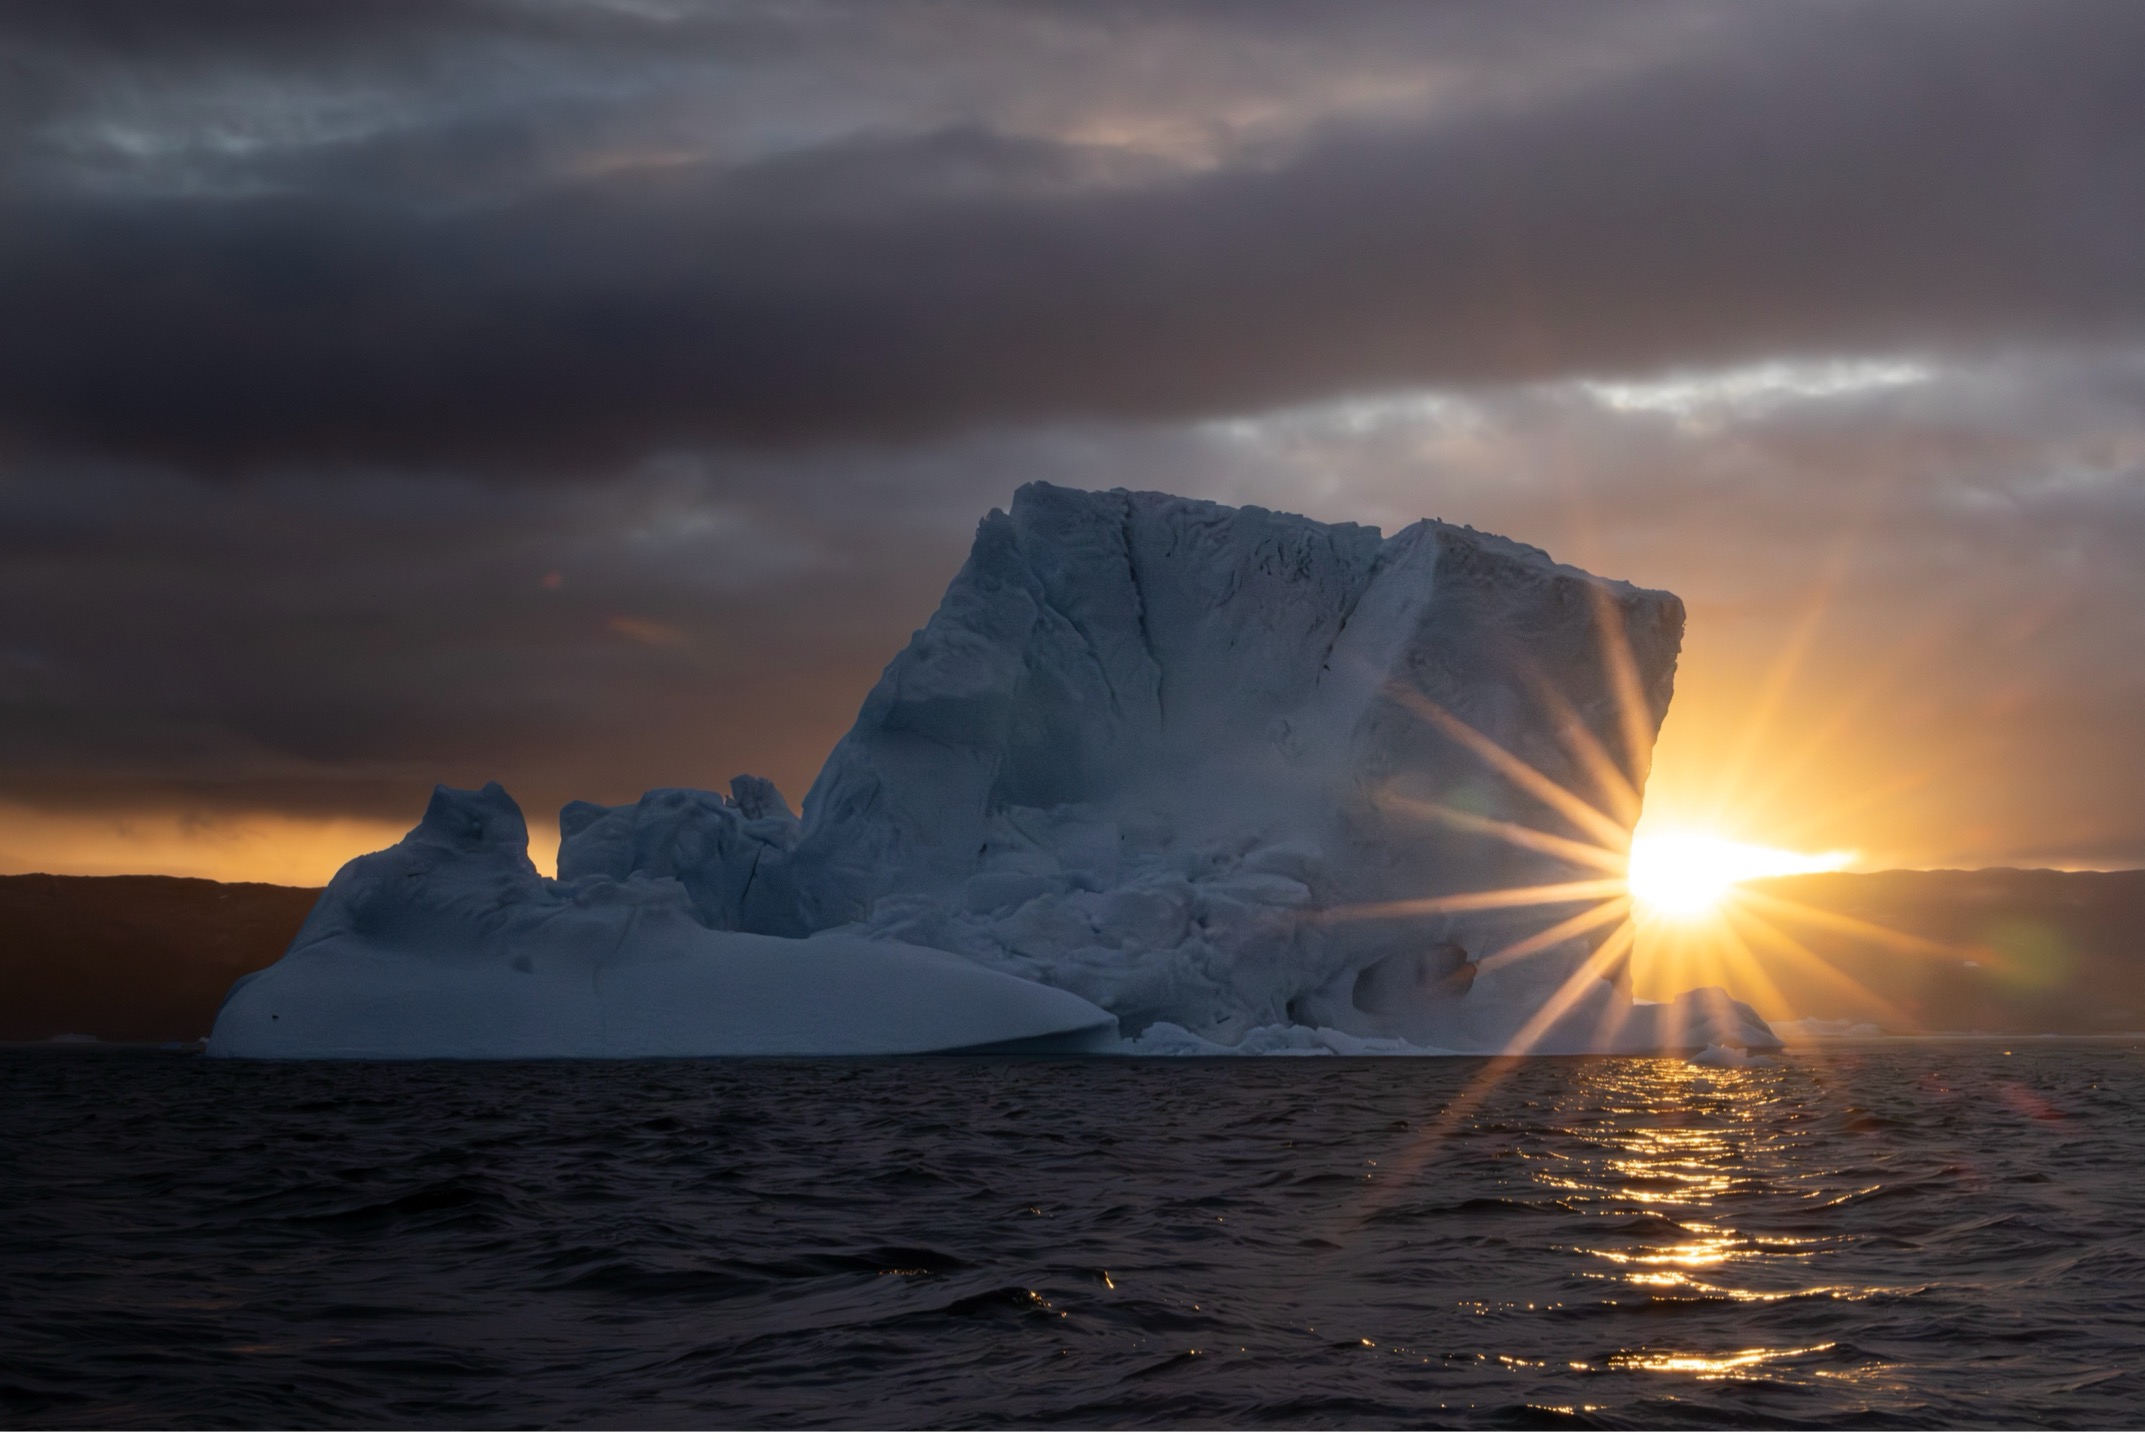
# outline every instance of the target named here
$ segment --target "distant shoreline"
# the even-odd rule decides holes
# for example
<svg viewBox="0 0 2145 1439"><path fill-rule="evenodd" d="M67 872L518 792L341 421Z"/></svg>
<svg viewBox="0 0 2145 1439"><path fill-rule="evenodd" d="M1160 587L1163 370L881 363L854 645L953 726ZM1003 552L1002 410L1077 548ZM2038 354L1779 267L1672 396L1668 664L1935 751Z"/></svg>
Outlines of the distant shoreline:
<svg viewBox="0 0 2145 1439"><path fill-rule="evenodd" d="M1776 1023L1874 1023L1885 1032L1867 1036L1800 1034L1789 1042L1803 1049L1942 1040L2124 1039L2145 1033L2145 871L1896 870L1805 875L1749 882L1748 888L1944 944L1993 949L2001 961L1986 967L1891 949L1876 941L1814 926L1796 936L1853 984L1796 965L1768 969L1783 1002L1759 1005ZM207 1034L230 983L279 959L322 891L312 888L155 875L81 876L36 873L0 876L0 1044L51 1046L52 1036L81 1033L109 1045L190 1044Z"/></svg>

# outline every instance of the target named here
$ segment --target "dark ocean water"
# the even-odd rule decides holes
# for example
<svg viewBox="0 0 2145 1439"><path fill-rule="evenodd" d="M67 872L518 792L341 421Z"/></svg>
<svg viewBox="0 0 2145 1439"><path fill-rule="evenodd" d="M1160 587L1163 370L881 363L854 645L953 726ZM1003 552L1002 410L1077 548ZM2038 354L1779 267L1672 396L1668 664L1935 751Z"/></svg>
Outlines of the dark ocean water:
<svg viewBox="0 0 2145 1439"><path fill-rule="evenodd" d="M267 1065L110 1050L0 1052L0 1414L11 1426L655 1426L1677 1424L2141 1425L2145 1411L2145 1055L2133 1044L2042 1040L1810 1051L1773 1068L1706 1070L1676 1060L1044 1061Z"/></svg>

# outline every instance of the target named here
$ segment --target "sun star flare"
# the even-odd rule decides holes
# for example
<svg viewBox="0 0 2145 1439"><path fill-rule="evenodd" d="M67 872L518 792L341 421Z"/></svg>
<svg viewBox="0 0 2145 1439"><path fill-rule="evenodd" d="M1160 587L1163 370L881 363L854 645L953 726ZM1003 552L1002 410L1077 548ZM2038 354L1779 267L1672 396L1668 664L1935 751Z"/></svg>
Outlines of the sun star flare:
<svg viewBox="0 0 2145 1439"><path fill-rule="evenodd" d="M1741 881L1772 876L1828 872L1841 869L1854 860L1854 852L1838 850L1812 854L1744 842L1696 832L1678 831L1634 837L1626 882L1644 914L1686 922L1712 916L1728 893Z"/></svg>

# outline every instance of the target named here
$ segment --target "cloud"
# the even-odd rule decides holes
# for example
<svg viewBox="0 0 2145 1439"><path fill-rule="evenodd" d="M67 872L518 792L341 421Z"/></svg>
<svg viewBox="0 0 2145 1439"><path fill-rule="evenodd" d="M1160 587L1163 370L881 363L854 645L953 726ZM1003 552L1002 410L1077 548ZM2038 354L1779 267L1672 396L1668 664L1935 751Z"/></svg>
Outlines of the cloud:
<svg viewBox="0 0 2145 1439"><path fill-rule="evenodd" d="M260 192L167 195L19 187L0 218L0 429L29 450L99 450L209 469L347 462L581 471L680 447L906 440L983 425L1196 418L1387 386L1471 387L1872 352L1927 356L2130 342L2145 322L2145 174L2133 162L2145 106L2126 59L2145 41L2145 16L2129 5L1752 6L1737 25L1524 104L1512 96L1380 122L1322 119L1272 144L1193 168L1125 169L1104 145L976 125L850 134L756 158L693 159L558 176L496 202L447 209L334 188L352 159L289 147L261 172L285 178ZM484 170L462 158L468 128L438 130L446 174ZM400 168L421 172L424 134L399 134Z"/></svg>
<svg viewBox="0 0 2145 1439"><path fill-rule="evenodd" d="M808 777L861 698L860 678L885 660L882 614L927 612L934 593L903 572L844 576L855 534L805 534L807 516L731 503L708 481L659 466L625 484L522 491L422 479L286 479L220 488L174 473L90 466L0 485L0 787L19 800L109 808L160 802L374 816L401 813L437 779L512 778L544 809L576 793L623 798L656 781L615 755L637 751L681 781L721 785L739 768L775 768L792 787ZM879 520L879 537L901 535L899 519Z"/></svg>
<svg viewBox="0 0 2145 1439"><path fill-rule="evenodd" d="M46 178L150 192L259 186L332 188L349 177L333 159L375 140L400 157L416 159L425 140L484 126L525 139L517 165L454 173L459 194L489 194L511 175L523 186L601 162L762 159L857 134L920 134L961 127L1103 147L1197 167L1259 149L1336 118L1421 115L1566 89L1689 43L1716 23L1694 0L1649 0L1580 9L1480 0L1424 8L1335 0L1311 12L1289 4L1101 0L1079 7L986 0L885 0L865 8L695 0L630 5L471 0L350 7L288 6L269 0L25 0L0 17L0 48ZM431 194L431 175L420 166L379 194Z"/></svg>
<svg viewBox="0 0 2145 1439"><path fill-rule="evenodd" d="M1598 571L1678 591L1691 608L1686 653L1650 803L1703 811L1747 737L1763 761L1736 784L1740 818L1761 840L1923 862L2106 854L2123 846L2145 804L2133 764L2145 691L2132 665L2145 597L2145 360L1928 367L1908 383L1887 363L1684 378L1641 407L1582 382L1365 397L1181 425L1089 424L972 435L899 447L673 454L600 484L510 485L384 475L213 483L169 471L84 466L0 491L0 795L74 811L161 807L404 819L434 781L505 780L539 816L574 796L618 802L659 783L721 787L737 771L772 773L796 801L884 663L928 614L981 513L1025 480L1149 487L1398 527L1428 513L1525 538ZM1763 700L1776 664L1796 663L1776 706Z"/></svg>
<svg viewBox="0 0 2145 1439"><path fill-rule="evenodd" d="M1746 371L1687 377L1641 409L1581 382L1472 394L1401 394L1286 410L1198 427L1228 454L1205 467L1229 499L1302 506L1391 524L1424 510L1538 542L1561 559L1679 593L1690 608L1684 657L1647 804L1696 824L1740 825L1755 838L1807 848L1857 847L1881 863L2145 862L2132 842L2145 788L2130 757L2145 740L2145 679L2124 659L2145 636L2145 359L2136 355L1930 367L1906 384L1890 364L1870 363L1852 388L1835 365L1774 369L1760 387Z"/></svg>
<svg viewBox="0 0 2145 1439"><path fill-rule="evenodd" d="M1953 860L2138 854L2139 614L2145 614L2145 172L2135 162L2145 10L2101 3L1474 5L581 5L470 3L350 7L70 0L0 13L0 802L90 837L133 815L406 823L431 783L504 779L533 810L763 771L799 795L884 662L928 614L979 516L1025 480L1159 489L1394 527L1430 513L1539 542L1562 559L1683 593L1693 622L1653 798L1701 807L1762 711L1766 842ZM1801 656L1770 711L1767 685L1784 655Z"/></svg>

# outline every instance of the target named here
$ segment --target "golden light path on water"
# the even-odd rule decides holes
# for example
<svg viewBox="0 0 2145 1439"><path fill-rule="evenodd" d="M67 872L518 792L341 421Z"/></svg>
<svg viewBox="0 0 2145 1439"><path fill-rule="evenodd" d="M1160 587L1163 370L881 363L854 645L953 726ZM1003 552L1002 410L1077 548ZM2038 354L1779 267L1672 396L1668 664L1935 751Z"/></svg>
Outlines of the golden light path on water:
<svg viewBox="0 0 2145 1439"><path fill-rule="evenodd" d="M1710 1072L1677 1059L1598 1062L1583 1072L1565 1111L1557 1116L1559 1142L1529 1155L1532 1182L1555 1193L1563 1206L1588 1214L1626 1216L1606 1242L1582 1241L1571 1249L1575 1278L1639 1291L1646 1299L1767 1308L1786 1301L1821 1299L1851 1305L1880 1296L1877 1288L1816 1280L1819 1262L1859 1240L1832 1216L1852 1194L1829 1164L1813 1162L1806 1084L1773 1066ZM1724 1321L1719 1348L1640 1341L1590 1361L1566 1360L1567 1367L1636 1370L1702 1381L1737 1379L1864 1381L1878 1377L1824 1361L1835 1343L1753 1345Z"/></svg>
<svg viewBox="0 0 2145 1439"><path fill-rule="evenodd" d="M1895 1125L1861 1108L1873 1102L1900 1113L1905 1093L1936 1106L1982 1103L1986 1094L1955 1100L1937 1087L1894 1093L1863 1058L1812 1054L1719 1068L1676 1057L1492 1058L1438 1101L1415 1134L1365 1163L1361 1189L1328 1237L1340 1270L1391 1262L1393 1237L1409 1224L1443 1222L1463 1194L1476 1252L1446 1300L1481 1322L1461 1351L1423 1346L1419 1317L1330 1290L1351 1334L1402 1363L1471 1364L1527 1382L1530 1410L1548 1413L1630 1412L1634 1402L1695 1405L1694 1415L1815 1406L1836 1414L1909 1400L1913 1364L1873 1339L1908 1306L1928 1300L1954 1231L1979 1235L2003 1210L1922 1213L1896 1200L1941 1185L1960 1203L1983 1204L1997 1182L1976 1127L1963 1128L1919 1153L1901 1153ZM1927 1254L1907 1236L1932 1236Z"/></svg>

